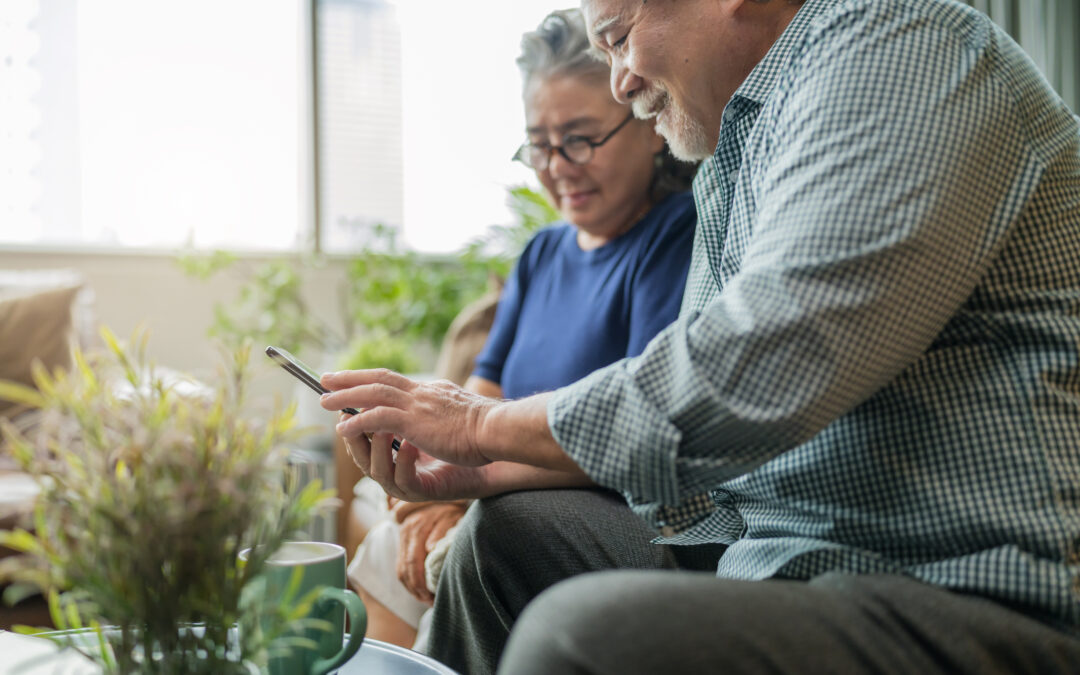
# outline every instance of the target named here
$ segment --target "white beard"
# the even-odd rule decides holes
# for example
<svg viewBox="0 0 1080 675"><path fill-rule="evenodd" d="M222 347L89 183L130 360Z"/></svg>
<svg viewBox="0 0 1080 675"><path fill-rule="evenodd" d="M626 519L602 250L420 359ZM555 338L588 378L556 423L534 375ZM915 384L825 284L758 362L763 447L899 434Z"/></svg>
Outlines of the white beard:
<svg viewBox="0 0 1080 675"><path fill-rule="evenodd" d="M632 110L639 119L656 118L656 130L666 140L673 155L680 160L693 162L708 158L713 152L704 125L691 117L662 90L653 90L642 94L632 102Z"/></svg>

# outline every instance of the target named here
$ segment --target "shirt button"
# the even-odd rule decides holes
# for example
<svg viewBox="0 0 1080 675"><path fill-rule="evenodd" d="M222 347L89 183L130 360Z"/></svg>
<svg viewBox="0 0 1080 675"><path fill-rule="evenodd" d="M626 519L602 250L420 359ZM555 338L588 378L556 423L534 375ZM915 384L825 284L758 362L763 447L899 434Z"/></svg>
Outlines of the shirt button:
<svg viewBox="0 0 1080 675"><path fill-rule="evenodd" d="M728 178L729 182L734 183L737 181L739 173L737 170L736 170L729 173Z"/></svg>
<svg viewBox="0 0 1080 675"><path fill-rule="evenodd" d="M669 538L675 536L676 532L672 526L663 526L660 530L661 535L666 538Z"/></svg>

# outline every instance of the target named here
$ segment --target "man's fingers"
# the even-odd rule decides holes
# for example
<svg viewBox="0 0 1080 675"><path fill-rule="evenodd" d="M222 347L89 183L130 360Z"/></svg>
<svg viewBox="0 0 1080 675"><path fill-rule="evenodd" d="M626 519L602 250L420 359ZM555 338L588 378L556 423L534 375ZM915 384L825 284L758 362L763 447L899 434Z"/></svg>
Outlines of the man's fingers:
<svg viewBox="0 0 1080 675"><path fill-rule="evenodd" d="M361 469L365 475L369 475L370 467L370 445L366 437L362 435L350 437L350 436L342 433L342 438L345 444L346 451L355 464ZM339 418L343 421L347 419L349 415L342 413Z"/></svg>
<svg viewBox="0 0 1080 675"><path fill-rule="evenodd" d="M421 485L416 473L416 463L418 455L416 447L403 442L397 453L395 464L395 481L398 488L405 494L422 495Z"/></svg>
<svg viewBox="0 0 1080 675"><path fill-rule="evenodd" d="M364 409L384 407L398 408L402 409L406 408L410 400L409 393L406 389L388 384L380 383L374 383L365 385L347 388L321 395L320 404L326 410L343 410L347 408Z"/></svg>
<svg viewBox="0 0 1080 675"><path fill-rule="evenodd" d="M362 410L357 414L348 416L337 425L337 432L342 435L356 436L365 433L398 431L403 423L405 415L404 409L393 406L370 406L357 405ZM337 404L324 401L322 405L332 410ZM346 403L342 406L347 408L350 404Z"/></svg>
<svg viewBox="0 0 1080 675"><path fill-rule="evenodd" d="M389 434L375 434L371 439L370 466L368 475L373 479L390 495L399 499L406 498L394 482L395 472L394 458L392 446L393 435Z"/></svg>
<svg viewBox="0 0 1080 675"><path fill-rule="evenodd" d="M323 386L332 391L365 385L376 384L386 384L400 389L409 390L416 384L406 377L388 369L369 369L367 370L350 370L323 374L320 379Z"/></svg>
<svg viewBox="0 0 1080 675"><path fill-rule="evenodd" d="M363 437L357 438L343 439L348 454L355 464L365 475L369 475L370 469L370 454L367 439Z"/></svg>

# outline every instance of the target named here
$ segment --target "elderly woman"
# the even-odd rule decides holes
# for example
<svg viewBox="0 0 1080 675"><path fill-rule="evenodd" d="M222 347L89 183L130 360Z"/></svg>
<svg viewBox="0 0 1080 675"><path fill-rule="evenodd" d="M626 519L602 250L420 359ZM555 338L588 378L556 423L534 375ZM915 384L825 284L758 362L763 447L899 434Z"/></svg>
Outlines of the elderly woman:
<svg viewBox="0 0 1080 675"><path fill-rule="evenodd" d="M524 35L519 65L523 74L527 140L513 157L532 168L564 219L542 230L528 243L502 293L493 328L465 388L489 397L516 398L562 387L622 358L639 354L653 337L677 316L687 273L695 222L694 205L687 191L695 166L674 161L650 122L635 119L628 106L615 102L608 87L609 68L588 53L588 42L580 12L570 10L551 13L536 31ZM370 615L368 636L404 645L413 645L418 621L434 599L429 552L446 548L437 544L465 513L465 503L397 503L390 516L368 534L350 568L350 579L362 593ZM597 492L598 503L625 511L634 531L627 545L647 549L652 533L632 515L618 496ZM521 487L545 487L543 483L527 482ZM568 483L556 481L551 486L567 487Z"/></svg>

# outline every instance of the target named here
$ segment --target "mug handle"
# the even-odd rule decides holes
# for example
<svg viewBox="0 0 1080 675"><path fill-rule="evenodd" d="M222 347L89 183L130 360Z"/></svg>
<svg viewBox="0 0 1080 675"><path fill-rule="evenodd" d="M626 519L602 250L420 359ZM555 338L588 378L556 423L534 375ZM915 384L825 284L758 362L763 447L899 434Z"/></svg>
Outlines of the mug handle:
<svg viewBox="0 0 1080 675"><path fill-rule="evenodd" d="M329 672L339 667L353 657L360 647L366 631L367 618L365 608L360 598L351 591L334 587L324 587L319 594L316 606L323 607L330 602L338 602L343 605L349 617L350 627L349 640L338 653L331 657L315 660L310 669L311 675L325 675Z"/></svg>

